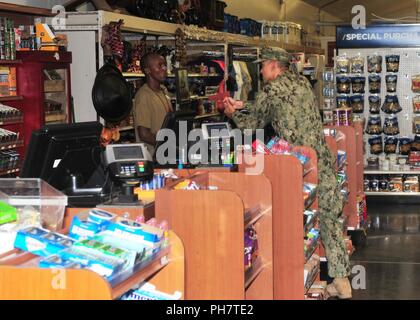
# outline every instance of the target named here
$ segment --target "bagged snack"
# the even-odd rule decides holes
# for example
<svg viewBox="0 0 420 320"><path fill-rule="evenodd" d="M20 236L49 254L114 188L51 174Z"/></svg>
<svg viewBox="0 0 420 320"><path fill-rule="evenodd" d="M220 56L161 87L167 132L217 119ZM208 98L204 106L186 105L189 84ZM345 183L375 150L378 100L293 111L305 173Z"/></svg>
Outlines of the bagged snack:
<svg viewBox="0 0 420 320"><path fill-rule="evenodd" d="M420 96L417 96L413 97L413 112L416 113L420 113Z"/></svg>
<svg viewBox="0 0 420 320"><path fill-rule="evenodd" d="M365 77L354 77L351 79L352 85L352 92L355 93L365 93L365 84L366 80Z"/></svg>
<svg viewBox="0 0 420 320"><path fill-rule="evenodd" d="M355 95L350 97L350 101L351 107L354 113L363 113L364 111L364 96L362 95Z"/></svg>
<svg viewBox="0 0 420 320"><path fill-rule="evenodd" d="M353 57L351 60L351 72L354 73L364 73L364 58L359 55L360 56Z"/></svg>
<svg viewBox="0 0 420 320"><path fill-rule="evenodd" d="M384 143L384 152L387 154L395 154L397 151L398 142L398 138L396 137L386 137Z"/></svg>
<svg viewBox="0 0 420 320"><path fill-rule="evenodd" d="M374 114L378 114L380 113L381 105L381 98L378 96L369 96L369 109L370 113Z"/></svg>
<svg viewBox="0 0 420 320"><path fill-rule="evenodd" d="M402 109L401 105L399 103L398 96L394 95L387 95L385 98L385 99L384 103L382 107L382 111L389 114L395 113L399 113Z"/></svg>
<svg viewBox="0 0 420 320"><path fill-rule="evenodd" d="M416 75L412 76L412 91L415 92L420 92L420 75Z"/></svg>
<svg viewBox="0 0 420 320"><path fill-rule="evenodd" d="M350 108L350 100L348 96L337 96L337 108Z"/></svg>
<svg viewBox="0 0 420 320"><path fill-rule="evenodd" d="M342 94L348 94L350 93L351 85L351 78L346 76L340 76L336 78L337 84L337 93Z"/></svg>
<svg viewBox="0 0 420 320"><path fill-rule="evenodd" d="M415 151L416 152L420 151L420 136L416 135L414 138L414 139L411 145L411 151Z"/></svg>
<svg viewBox="0 0 420 320"><path fill-rule="evenodd" d="M350 61L347 57L343 56L338 56L336 60L337 68L337 73L349 73L350 71Z"/></svg>
<svg viewBox="0 0 420 320"><path fill-rule="evenodd" d="M400 133L399 128L397 115L390 115L385 118L384 123L383 133L384 133L387 135L396 135Z"/></svg>
<svg viewBox="0 0 420 320"><path fill-rule="evenodd" d="M368 64L368 72L371 73L381 73L382 71L382 56L376 55L371 55L373 56L368 56L367 60Z"/></svg>
<svg viewBox="0 0 420 320"><path fill-rule="evenodd" d="M381 117L378 115L372 115L370 116L369 116L366 129L366 133L368 134L377 135L382 133Z"/></svg>
<svg viewBox="0 0 420 320"><path fill-rule="evenodd" d="M412 143L412 139L408 137L401 137L399 140L399 153L402 155L409 155L410 151L411 151Z"/></svg>
<svg viewBox="0 0 420 320"><path fill-rule="evenodd" d="M399 68L400 56L398 55L388 55L385 57L386 61L386 68L387 72L399 72Z"/></svg>
<svg viewBox="0 0 420 320"><path fill-rule="evenodd" d="M420 134L420 116L415 116L413 119L413 133L416 134Z"/></svg>
<svg viewBox="0 0 420 320"><path fill-rule="evenodd" d="M397 75L386 75L386 84L387 92L394 93L396 92L397 88L397 79L398 79Z"/></svg>
<svg viewBox="0 0 420 320"><path fill-rule="evenodd" d="M384 151L383 150L382 136L378 135L380 136L375 136L371 137L368 141L370 145L370 150L371 154L380 154Z"/></svg>
<svg viewBox="0 0 420 320"><path fill-rule="evenodd" d="M369 78L369 92L375 94L379 94L381 91L381 77L378 75L370 75Z"/></svg>

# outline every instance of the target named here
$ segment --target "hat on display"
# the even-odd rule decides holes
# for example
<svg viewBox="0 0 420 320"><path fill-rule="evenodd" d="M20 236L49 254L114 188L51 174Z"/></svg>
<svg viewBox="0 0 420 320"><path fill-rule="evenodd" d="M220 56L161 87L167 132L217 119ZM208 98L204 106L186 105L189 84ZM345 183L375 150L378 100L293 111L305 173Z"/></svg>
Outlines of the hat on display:
<svg viewBox="0 0 420 320"><path fill-rule="evenodd" d="M126 80L123 76L118 68L110 64L106 64L97 73L92 91L92 98L95 109L100 117L101 117L106 121L110 123L118 123L127 117L131 111L133 106L131 90Z"/></svg>
<svg viewBox="0 0 420 320"><path fill-rule="evenodd" d="M269 60L276 60L283 63L288 64L292 59L294 57L285 50L280 48L263 48L261 51L261 56L259 60L254 61L254 63L258 63Z"/></svg>

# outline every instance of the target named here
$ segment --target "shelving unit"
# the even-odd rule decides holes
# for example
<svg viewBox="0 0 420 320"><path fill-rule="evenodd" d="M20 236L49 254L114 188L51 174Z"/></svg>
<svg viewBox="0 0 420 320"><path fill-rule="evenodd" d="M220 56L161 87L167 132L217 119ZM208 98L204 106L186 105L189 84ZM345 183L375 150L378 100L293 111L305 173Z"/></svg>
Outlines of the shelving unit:
<svg viewBox="0 0 420 320"><path fill-rule="evenodd" d="M273 201L272 207L273 225L273 264L274 300L303 300L305 296L304 269L306 261L315 253L320 253L319 240L313 251L306 258L303 249L305 233L305 227L303 223L304 202L303 187L304 182L318 184L318 176L317 157L314 150L306 147L298 147L294 149L309 155L310 160L305 169L296 157L287 155L262 155L254 161L264 161L264 175L271 181ZM244 172L249 167L248 163L254 162L248 159L239 166L239 172ZM317 196L309 209L318 210L318 198ZM319 279L319 272L315 279Z"/></svg>
<svg viewBox="0 0 420 320"><path fill-rule="evenodd" d="M186 299L216 299L220 300L245 299L273 299L273 275L274 271L273 258L273 246L272 213L271 208L272 198L270 182L262 175L253 176L239 173L213 172L194 170L187 177L193 180L204 189L213 186L219 187L217 191L201 190L194 191L174 190L170 186L165 190L156 190L155 213L157 220L168 220L170 226L179 236L184 244L186 264L186 282L185 295ZM258 235L259 249L259 257L251 269L245 272L244 259L244 229L253 222Z"/></svg>
<svg viewBox="0 0 420 320"><path fill-rule="evenodd" d="M54 272L50 269L42 269L37 267L37 257L32 254L15 250L0 256L0 300L104 300L117 299L126 292L146 280L156 286L158 290L171 294L176 291L184 293L184 255L183 244L176 234L172 230L169 234L169 246L147 260L130 274L125 274L114 281L110 282L90 270L65 270L64 273ZM64 277L66 286L60 287L54 286ZM65 230L69 228L69 224L65 224Z"/></svg>

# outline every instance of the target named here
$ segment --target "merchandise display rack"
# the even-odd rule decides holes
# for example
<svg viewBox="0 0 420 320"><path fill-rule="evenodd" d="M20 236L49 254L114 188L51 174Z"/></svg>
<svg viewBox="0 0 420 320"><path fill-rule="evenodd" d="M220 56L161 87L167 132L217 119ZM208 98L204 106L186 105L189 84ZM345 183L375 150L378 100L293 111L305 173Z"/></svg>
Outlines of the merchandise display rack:
<svg viewBox="0 0 420 320"><path fill-rule="evenodd" d="M31 254L16 249L0 256L0 300L106 300L117 299L130 290L136 288L145 281L155 285L157 289L163 292L170 293L177 291L184 293L184 251L182 242L174 232L169 231L169 245L137 267L133 272L124 274L110 282L92 271L83 269L75 270L68 269L60 275L65 276L66 284L63 288L56 288L55 284L60 273L55 270L38 268L37 263L39 258ZM62 232L66 234L70 226L69 218Z"/></svg>
<svg viewBox="0 0 420 320"><path fill-rule="evenodd" d="M273 249L272 203L270 182L262 175L248 175L240 173L209 171L198 170L188 170L189 174L164 189L156 191L155 212L157 220L168 220L170 227L177 233L184 244L187 274L186 278L185 299L217 299L222 300L240 299L273 299L273 257L276 253ZM251 269L245 271L244 258L244 238L245 230L251 223L258 233L259 255ZM201 188L206 189L210 186L217 187L217 190L173 190L174 185L186 178L197 183Z"/></svg>
<svg viewBox="0 0 420 320"><path fill-rule="evenodd" d="M320 238L306 257L303 248L303 242L308 226L303 225L302 220L305 209L303 190L303 183L318 184L318 177L317 156L313 149L305 147L297 147L293 150L309 155L310 162L304 167L295 156L285 155L261 155L260 161L264 161L264 174L270 181L272 185L273 203L272 209L273 221L273 264L274 300L304 300L307 288L313 282L320 279L319 271L315 277L308 277L306 284L303 277L305 265L314 253L321 255ZM244 172L249 167L248 163L254 163L248 159L239 166L239 171ZM318 197L316 196L309 209L318 211Z"/></svg>

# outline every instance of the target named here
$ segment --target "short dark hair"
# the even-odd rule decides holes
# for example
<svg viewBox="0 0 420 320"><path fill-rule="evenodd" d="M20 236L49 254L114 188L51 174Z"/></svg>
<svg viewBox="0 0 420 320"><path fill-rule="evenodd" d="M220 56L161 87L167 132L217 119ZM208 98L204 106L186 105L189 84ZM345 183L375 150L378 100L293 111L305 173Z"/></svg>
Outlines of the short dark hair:
<svg viewBox="0 0 420 320"><path fill-rule="evenodd" d="M140 62L140 66L142 71L145 72L145 67L146 69L149 65L150 59L153 57L161 57L161 55L155 52L149 52L142 56Z"/></svg>

